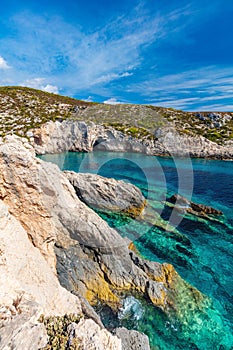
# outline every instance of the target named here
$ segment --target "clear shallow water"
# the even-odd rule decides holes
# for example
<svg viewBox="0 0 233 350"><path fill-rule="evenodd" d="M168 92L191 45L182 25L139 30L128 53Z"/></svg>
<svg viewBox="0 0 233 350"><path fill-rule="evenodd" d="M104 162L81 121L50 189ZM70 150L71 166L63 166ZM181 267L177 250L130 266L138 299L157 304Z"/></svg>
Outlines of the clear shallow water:
<svg viewBox="0 0 233 350"><path fill-rule="evenodd" d="M90 172L131 182L140 188L151 206L150 214L150 220L139 221L124 218L118 215L99 213L112 227L116 227L121 234L133 240L143 256L151 260L172 263L181 276L210 298L212 302L206 309L199 312L190 309L190 315L183 324L175 319L170 319L160 311L142 301L131 309L129 305L135 303L133 299L126 301L127 312L116 321L110 311L102 310L106 323L110 326L116 323L140 330L148 334L153 349L198 349L202 350L213 349L233 349L233 226L233 162L194 159L192 160L149 157L141 154L129 153L93 152L95 153L68 153L56 155L48 155L41 157L45 160L54 162L62 169L80 172ZM184 217L175 213L163 203L168 197L178 192L197 203L202 203L223 211L224 216L209 219L199 218L189 214ZM177 228L175 233L164 229L166 221ZM152 225L151 217L157 218L157 226Z"/></svg>

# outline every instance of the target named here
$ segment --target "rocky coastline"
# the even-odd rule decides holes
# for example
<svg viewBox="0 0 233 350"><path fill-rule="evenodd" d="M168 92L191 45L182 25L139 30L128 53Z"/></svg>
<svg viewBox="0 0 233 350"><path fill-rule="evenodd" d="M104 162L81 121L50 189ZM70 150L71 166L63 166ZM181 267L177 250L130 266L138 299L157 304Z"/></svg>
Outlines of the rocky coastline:
<svg viewBox="0 0 233 350"><path fill-rule="evenodd" d="M223 146L209 140L202 136L197 135L193 136L177 132L173 127L162 127L155 130L154 135L148 135L144 137L133 137L115 129L111 126L97 125L91 122L89 125L83 122L72 120L67 120L63 121L58 121L54 122L50 121L44 124L39 128L31 130L26 134L37 154L54 153L59 153L68 151L85 152L90 152L94 150L102 150L115 152L137 152L149 155L204 158L215 159L233 159L233 148L231 144Z"/></svg>
<svg viewBox="0 0 233 350"><path fill-rule="evenodd" d="M1 285L0 292L0 349L63 349L59 339L55 336L56 347L49 347L49 332L44 323L39 322L40 318L60 317L60 324L66 315L75 314L66 328L65 344L77 344L88 350L93 346L97 349L141 349L141 340L145 345L144 349L149 348L147 337L137 332L125 330L115 330L113 335L105 329L92 307L100 302L108 306L115 312L120 308L125 297L129 295L137 295L143 298L168 315L173 314L184 322L189 311L186 306L187 298L194 309L204 307L208 303L208 299L182 279L171 264L151 262L142 259L134 250L132 244L124 239L92 210L86 204L91 198L87 198L91 185L104 200L100 203L104 208L119 210L132 215L139 215L146 205L145 200L137 188L112 179L94 177L89 174L77 175L73 173L62 173L56 165L37 159L34 149L27 140L14 136L8 136L0 142L0 223L1 227L0 266ZM182 298L178 291L182 290Z"/></svg>

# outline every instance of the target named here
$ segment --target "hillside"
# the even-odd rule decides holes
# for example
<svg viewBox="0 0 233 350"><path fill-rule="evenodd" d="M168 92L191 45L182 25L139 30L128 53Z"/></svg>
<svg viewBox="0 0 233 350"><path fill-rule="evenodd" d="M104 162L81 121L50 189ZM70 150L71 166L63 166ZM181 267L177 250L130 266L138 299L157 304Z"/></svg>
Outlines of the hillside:
<svg viewBox="0 0 233 350"><path fill-rule="evenodd" d="M179 110L148 105L139 105L127 104L111 105L81 101L73 98L57 95L25 87L0 87L0 137L13 132L24 137L28 130L39 126L50 120L57 120L72 119L111 126L118 130L135 137L152 136L156 128L165 126L174 128L181 133L193 135L201 135L219 144L228 144L233 137L233 112L186 112Z"/></svg>

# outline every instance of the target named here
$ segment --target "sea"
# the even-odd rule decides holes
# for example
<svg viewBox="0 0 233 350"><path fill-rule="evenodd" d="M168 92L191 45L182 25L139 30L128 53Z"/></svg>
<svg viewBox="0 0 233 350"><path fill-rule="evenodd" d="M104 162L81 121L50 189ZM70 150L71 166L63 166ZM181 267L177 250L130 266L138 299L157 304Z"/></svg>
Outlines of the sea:
<svg viewBox="0 0 233 350"><path fill-rule="evenodd" d="M126 296L121 310L115 315L108 307L99 306L98 312L107 328L111 329L118 325L143 332L148 335L152 350L194 349L205 350L228 350L233 349L233 161L148 156L144 154L96 151L89 153L68 152L60 154L49 154L41 156L43 160L55 163L63 170L94 173L107 177L123 180L138 186L147 200L148 207L143 218L132 219L119 213L102 212L95 208L96 212L122 235L133 241L140 254L146 259L163 263L171 263L182 278L202 293L208 301L205 307L196 307L188 300L184 299L185 317L176 319L175 315L170 316L135 294ZM185 207L178 211L170 205L169 198L177 193L196 203L207 205L221 211L223 215L196 215L186 212Z"/></svg>

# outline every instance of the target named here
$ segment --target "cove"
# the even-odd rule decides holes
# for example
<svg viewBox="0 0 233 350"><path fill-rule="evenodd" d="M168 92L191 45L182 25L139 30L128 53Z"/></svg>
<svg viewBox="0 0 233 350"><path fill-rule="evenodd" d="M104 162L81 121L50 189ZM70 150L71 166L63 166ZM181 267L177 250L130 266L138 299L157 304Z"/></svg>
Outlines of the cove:
<svg viewBox="0 0 233 350"><path fill-rule="evenodd" d="M146 305L144 301L130 297L126 300L124 309L117 319L106 309L99 310L106 325L110 328L118 324L144 332L149 336L152 349L231 349L233 345L232 329L233 325L233 285L232 281L233 259L233 162L198 159L177 159L147 156L135 153L116 153L108 152L74 153L65 153L40 156L43 160L55 162L62 170L72 170L78 172L89 172L130 182L139 187L155 212L163 221L175 226L176 230L180 235L164 229L163 225L152 225L142 220L138 221L109 213L98 212L110 225L118 230L122 236L126 236L133 240L140 253L147 259L162 262L172 263L182 277L210 298L211 302L209 308L194 315L190 309L190 317L187 324L179 324L176 319L168 319L160 310L156 310L152 305ZM222 211L223 216L210 218L195 217L189 214L172 216L171 210L163 204L173 193L180 193L195 202L211 206ZM213 321L212 325L209 318Z"/></svg>

